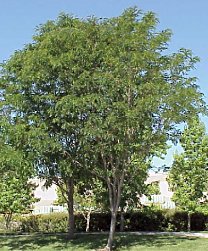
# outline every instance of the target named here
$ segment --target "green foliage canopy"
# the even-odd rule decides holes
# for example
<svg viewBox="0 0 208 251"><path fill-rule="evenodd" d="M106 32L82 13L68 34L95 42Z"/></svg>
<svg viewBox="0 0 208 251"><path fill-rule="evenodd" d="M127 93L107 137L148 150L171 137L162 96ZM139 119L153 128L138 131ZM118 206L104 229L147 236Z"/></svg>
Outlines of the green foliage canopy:
<svg viewBox="0 0 208 251"><path fill-rule="evenodd" d="M199 92L195 77L189 77L189 72L198 60L189 50L183 49L176 53L167 55L166 51L171 34L170 30L157 31L157 25L158 21L152 12L143 14L136 8L130 8L123 12L119 17L106 19L91 18L86 20L82 20L66 15L60 15L56 21L51 21L39 27L32 43L27 45L23 50L18 51L6 62L2 66L1 88L3 89L3 108L8 110L13 121L23 121L27 126L28 147L36 153L38 170L42 174L50 181L58 181L67 184L71 177L79 179L86 175L89 171L106 182L109 192L110 207L113 218L110 235L114 232L115 221L121 198L123 183L135 183L133 178L137 176L144 180L152 156L159 155L166 150L166 140L174 140L178 134L178 129L176 125L188 120L200 112L204 112L205 107L203 95ZM112 248L112 234L107 248Z"/></svg>

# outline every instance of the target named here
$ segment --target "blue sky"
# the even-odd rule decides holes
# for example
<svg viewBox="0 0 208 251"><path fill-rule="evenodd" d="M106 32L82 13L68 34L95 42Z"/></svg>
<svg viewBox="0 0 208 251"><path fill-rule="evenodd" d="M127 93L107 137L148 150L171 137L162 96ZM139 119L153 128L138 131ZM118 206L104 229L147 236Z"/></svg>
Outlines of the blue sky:
<svg viewBox="0 0 208 251"><path fill-rule="evenodd" d="M158 28L163 29L169 28L174 32L170 44L170 51L175 51L182 47L192 49L193 53L201 58L201 62L196 65L196 69L193 74L199 78L198 83L203 93L208 96L207 74L208 64L208 17L207 13L208 7L208 1L206 0L157 0L100 0L43 0L1 0L0 17L0 29L1 33L0 46L0 62L7 59L16 50L21 49L24 45L32 41L32 36L35 32L35 28L40 24L44 23L48 20L56 18L60 12L65 12L83 18L94 15L100 17L110 17L120 15L125 8L137 6L144 11L152 11L156 13L160 21ZM167 157L166 163L171 163L172 148ZM203 119L208 129L208 118Z"/></svg>

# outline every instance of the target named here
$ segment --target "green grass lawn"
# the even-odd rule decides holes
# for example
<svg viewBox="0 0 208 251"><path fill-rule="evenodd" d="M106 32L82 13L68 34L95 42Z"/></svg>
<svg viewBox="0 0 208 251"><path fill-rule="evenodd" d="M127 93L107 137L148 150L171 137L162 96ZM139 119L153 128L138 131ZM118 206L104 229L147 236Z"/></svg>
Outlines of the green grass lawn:
<svg viewBox="0 0 208 251"><path fill-rule="evenodd" d="M67 241L66 236L56 235L58 236L52 235L34 235L32 236L24 236L16 237L0 236L0 250L3 251L13 250L11 251L23 250L27 251L29 250L34 251L32 250L51 251L55 250L66 251L71 251L95 250L98 248L104 247L107 239L107 235L77 235L73 241ZM208 239L196 238L188 238L172 236L140 236L125 234L127 235L117 235L115 243L117 248L114 250L121 251L137 251L179 251L208 251Z"/></svg>

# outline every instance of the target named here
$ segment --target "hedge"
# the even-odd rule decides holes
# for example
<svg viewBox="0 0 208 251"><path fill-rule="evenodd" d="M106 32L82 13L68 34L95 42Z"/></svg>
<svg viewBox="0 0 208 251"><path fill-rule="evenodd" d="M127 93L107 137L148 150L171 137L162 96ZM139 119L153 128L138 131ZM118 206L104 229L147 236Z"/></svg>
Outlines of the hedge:
<svg viewBox="0 0 208 251"><path fill-rule="evenodd" d="M187 213L182 211L166 210L159 210L155 211L149 210L145 210L141 211L124 213L124 231L187 231ZM22 216L14 216L11 226L10 231L26 233L31 232L39 232L50 233L67 232L68 220L67 213L50 213L50 214ZM92 213L91 217L90 226L90 232L103 231L108 231L110 224L110 213ZM192 216L192 231L201 231L208 230L208 215L201 213L194 213ZM86 225L86 221L82 214L75 214L75 228L77 232L84 232ZM5 230L5 226L3 223L3 219L4 218L0 217L0 231ZM119 230L120 228L120 212L118 215L116 229Z"/></svg>

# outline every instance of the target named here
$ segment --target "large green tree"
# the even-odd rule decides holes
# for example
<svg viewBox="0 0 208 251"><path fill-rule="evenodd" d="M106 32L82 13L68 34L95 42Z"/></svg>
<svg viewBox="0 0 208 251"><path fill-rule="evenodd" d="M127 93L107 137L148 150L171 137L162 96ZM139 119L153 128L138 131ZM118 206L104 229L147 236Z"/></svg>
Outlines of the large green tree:
<svg viewBox="0 0 208 251"><path fill-rule="evenodd" d="M174 156L174 161L172 166L170 170L169 179L170 186L173 192L174 192L173 199L178 207L188 212L188 230L191 231L191 214L197 210L197 209L203 201L203 193L207 191L208 177L207 169L208 163L208 137L206 133L204 124L196 120L186 127L181 137L180 142L183 149L183 152Z"/></svg>
<svg viewBox="0 0 208 251"><path fill-rule="evenodd" d="M169 55L165 53L171 34L170 30L158 31L156 27L158 21L153 13L142 14L137 8L129 8L120 17L105 19L90 18L85 21L62 14L55 22L51 21L39 27L32 43L27 45L23 50L17 52L6 62L2 66L2 77L1 86L4 90L4 109L8 109L13 120L27 124L28 149L33 149L37 157L37 171L50 182L54 182L67 189L70 218L70 233L73 233L73 183L90 173L103 180L108 188L111 216L111 223L110 232L106 249L112 249L117 214L121 200L123 184L133 184L135 176L144 180L148 165L153 155L159 155L166 150L166 141L175 139L178 133L176 125L187 120L198 113L204 111L203 95L199 91L194 78L187 75L198 60L189 50L182 49L178 52Z"/></svg>
<svg viewBox="0 0 208 251"><path fill-rule="evenodd" d="M93 171L108 184L111 218L110 232L106 249L111 251L115 231L116 219L122 195L123 184L132 180L136 176L144 177L143 169L147 170L147 164L154 155L161 154L165 149L167 140L175 140L178 134L177 124L188 120L203 109L202 95L199 91L194 78L188 76L189 71L193 68L198 59L192 56L191 50L182 49L177 53L167 55L165 51L170 38L170 30L165 30L159 33L156 28L157 20L152 12L143 15L136 9L128 9L119 18L110 19L102 23L102 36L100 36L101 43L97 42L96 47L100 46L102 57L100 64L100 73L96 75L95 83L98 88L95 94L91 113L85 127L86 137L90 142L91 156L95 156L95 163Z"/></svg>
<svg viewBox="0 0 208 251"><path fill-rule="evenodd" d="M83 22L75 18L65 15L61 15L56 22L48 22L38 28L37 33L34 37L34 43L28 45L22 50L15 52L8 62L2 65L2 76L1 82L2 94L2 112L8 119L15 129L12 134L19 134L19 145L23 144L26 145L26 151L33 154L33 158L38 176L46 180L46 185L48 186L54 183L67 195L67 202L69 214L69 237L73 237L74 227L73 197L74 183L78 179L86 175L84 168L83 150L80 145L81 131L87 116L86 109L89 100L83 100L82 96L90 83L84 83L85 77L85 73L90 76L93 71L91 66L96 60L96 55L93 55L93 38L93 33L91 21ZM26 130L22 133L19 133L20 125ZM88 44L85 39L89 35Z"/></svg>

